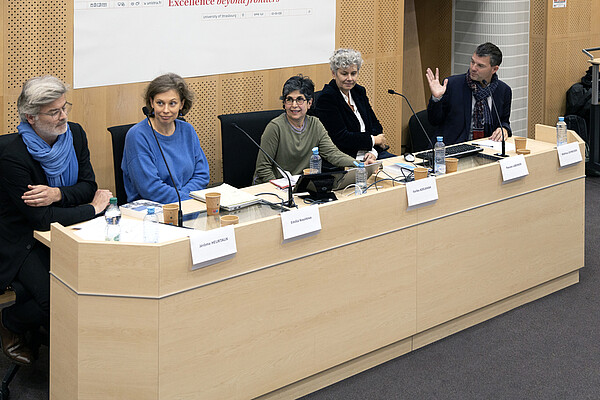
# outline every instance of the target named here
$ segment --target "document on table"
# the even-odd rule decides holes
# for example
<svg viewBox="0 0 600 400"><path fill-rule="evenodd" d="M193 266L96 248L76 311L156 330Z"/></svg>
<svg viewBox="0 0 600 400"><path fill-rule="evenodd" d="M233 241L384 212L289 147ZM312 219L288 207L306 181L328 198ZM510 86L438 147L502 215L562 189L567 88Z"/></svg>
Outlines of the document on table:
<svg viewBox="0 0 600 400"><path fill-rule="evenodd" d="M481 146L482 147L491 148L499 152L502 150L502 142L498 142L490 140L482 140L484 141L479 141L472 143L475 145ZM506 142L505 145L505 151L515 151L515 145L512 143Z"/></svg>
<svg viewBox="0 0 600 400"><path fill-rule="evenodd" d="M105 237L106 222L104 217L101 216L79 224L74 225L70 227L76 235L85 240L104 241ZM120 224L121 228L120 238L120 242L139 243L144 243L143 230L143 221L138 219L128 218L121 218ZM189 236L192 230L159 223L159 242L164 242Z"/></svg>

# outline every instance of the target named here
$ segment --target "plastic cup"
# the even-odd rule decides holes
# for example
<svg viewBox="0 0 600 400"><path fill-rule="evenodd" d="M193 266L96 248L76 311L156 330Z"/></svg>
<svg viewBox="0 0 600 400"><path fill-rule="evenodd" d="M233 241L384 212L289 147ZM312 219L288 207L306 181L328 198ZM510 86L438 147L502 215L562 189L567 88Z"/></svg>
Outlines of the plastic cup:
<svg viewBox="0 0 600 400"><path fill-rule="evenodd" d="M416 167L413 172L414 172L414 179L417 180L422 179L427 177L428 173L428 169L423 167Z"/></svg>
<svg viewBox="0 0 600 400"><path fill-rule="evenodd" d="M205 194L205 199L207 211L207 215L219 215L220 209L220 202L221 194L217 192L211 192Z"/></svg>
<svg viewBox="0 0 600 400"><path fill-rule="evenodd" d="M446 173L453 173L457 171L457 169L458 159L453 157L449 157L445 159L446 169Z"/></svg>
<svg viewBox="0 0 600 400"><path fill-rule="evenodd" d="M166 204L162 206L163 210L163 215L164 223L176 226L178 226L178 214L179 208L178 204Z"/></svg>
<svg viewBox="0 0 600 400"><path fill-rule="evenodd" d="M221 227L229 225L239 224L239 217L235 215L223 215L225 216L221 216L220 221Z"/></svg>

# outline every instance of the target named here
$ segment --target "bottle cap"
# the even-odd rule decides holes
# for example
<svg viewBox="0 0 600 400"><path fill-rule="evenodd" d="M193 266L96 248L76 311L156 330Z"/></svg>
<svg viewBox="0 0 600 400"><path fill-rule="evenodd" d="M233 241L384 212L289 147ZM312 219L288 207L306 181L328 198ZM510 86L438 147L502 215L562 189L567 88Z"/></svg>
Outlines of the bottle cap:
<svg viewBox="0 0 600 400"><path fill-rule="evenodd" d="M110 200L110 204L116 204L117 202L117 198L115 197L111 197Z"/></svg>
<svg viewBox="0 0 600 400"><path fill-rule="evenodd" d="M315 147L313 148L312 149L313 154L318 154L318 147Z"/></svg>
<svg viewBox="0 0 600 400"><path fill-rule="evenodd" d="M437 136L437 140L438 142L442 142L443 140L443 136Z"/></svg>
<svg viewBox="0 0 600 400"><path fill-rule="evenodd" d="M562 116L561 115L558 119L560 120L558 121L564 121L564 117Z"/></svg>
<svg viewBox="0 0 600 400"><path fill-rule="evenodd" d="M155 207L153 206L149 206L147 209L147 214L150 214L151 215L155 213Z"/></svg>

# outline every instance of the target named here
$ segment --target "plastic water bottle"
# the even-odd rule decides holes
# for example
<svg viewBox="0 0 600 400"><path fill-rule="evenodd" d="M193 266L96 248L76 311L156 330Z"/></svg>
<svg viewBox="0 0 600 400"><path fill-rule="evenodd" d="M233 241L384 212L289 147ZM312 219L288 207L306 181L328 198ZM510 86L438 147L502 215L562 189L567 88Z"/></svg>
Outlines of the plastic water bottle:
<svg viewBox="0 0 600 400"><path fill-rule="evenodd" d="M564 121L564 117L561 116L556 126L557 136L557 146L561 146L562 145L567 144L567 126L565 122Z"/></svg>
<svg viewBox="0 0 600 400"><path fill-rule="evenodd" d="M117 198L111 197L109 205L105 212L106 227L105 234L105 241L120 241L120 236L121 230L120 226L121 212L117 204Z"/></svg>
<svg viewBox="0 0 600 400"><path fill-rule="evenodd" d="M314 147L312 150L312 154L310 158L310 163L309 167L311 170L311 174L321 173L322 160L320 156L318 151L318 147Z"/></svg>
<svg viewBox="0 0 600 400"><path fill-rule="evenodd" d="M158 228L159 230L158 222L158 218L155 212L155 208L151 206L147 208L147 213L143 221L143 226L144 242L151 243L158 243Z"/></svg>
<svg viewBox="0 0 600 400"><path fill-rule="evenodd" d="M434 148L435 169L434 171L436 175L441 174L445 174L446 170L445 161L445 145L443 141L443 137L438 135L436 145L435 143Z"/></svg>
<svg viewBox="0 0 600 400"><path fill-rule="evenodd" d="M354 163L357 167L356 173L355 188L355 195L360 195L366 193L367 183L366 184L367 179L367 175L364 163L362 162L359 163L355 162Z"/></svg>

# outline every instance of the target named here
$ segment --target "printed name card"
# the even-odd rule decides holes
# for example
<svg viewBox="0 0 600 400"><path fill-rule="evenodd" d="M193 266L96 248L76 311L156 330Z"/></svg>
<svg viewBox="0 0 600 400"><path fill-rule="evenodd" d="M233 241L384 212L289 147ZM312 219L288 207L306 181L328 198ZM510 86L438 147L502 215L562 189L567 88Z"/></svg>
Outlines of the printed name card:
<svg viewBox="0 0 600 400"><path fill-rule="evenodd" d="M435 201L438 199L438 194L436 182L434 177L430 177L405 183L406 187L408 206L411 207L422 204Z"/></svg>
<svg viewBox="0 0 600 400"><path fill-rule="evenodd" d="M321 229L319 209L317 206L310 206L282 213L281 216L281 220L283 232L284 242L293 239L297 239L318 233Z"/></svg>
<svg viewBox="0 0 600 400"><path fill-rule="evenodd" d="M579 147L579 143L573 142L565 145L557 146L557 151L558 153L560 166L562 167L578 163L582 161L582 155Z"/></svg>
<svg viewBox="0 0 600 400"><path fill-rule="evenodd" d="M500 163L503 180L505 182L524 177L529 174L525 159L523 155L518 155L516 156L508 157L501 160L500 159Z"/></svg>
<svg viewBox="0 0 600 400"><path fill-rule="evenodd" d="M220 262L224 261L233 257L237 251L235 237L235 233L233 225L229 225L224 227L207 231L194 231L190 233L190 239L192 258L192 270L194 270Z"/></svg>

